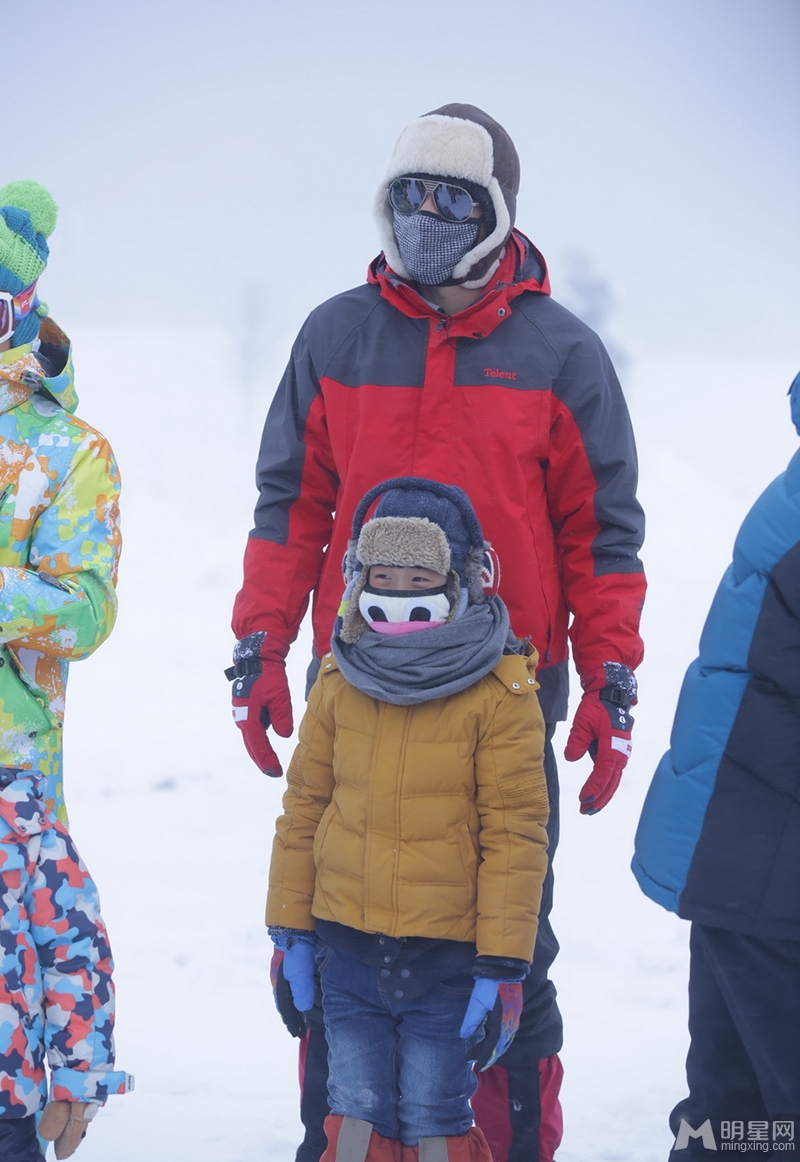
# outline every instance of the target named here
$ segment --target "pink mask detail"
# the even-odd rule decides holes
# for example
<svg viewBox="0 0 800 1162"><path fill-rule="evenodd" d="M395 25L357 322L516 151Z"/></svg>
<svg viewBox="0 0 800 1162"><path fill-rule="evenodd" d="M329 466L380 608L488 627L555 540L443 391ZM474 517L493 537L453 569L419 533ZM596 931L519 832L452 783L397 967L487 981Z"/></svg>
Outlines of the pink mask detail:
<svg viewBox="0 0 800 1162"><path fill-rule="evenodd" d="M443 626L446 622L432 620L426 621L383 622L371 621L367 624L376 632L388 636L397 636Z"/></svg>

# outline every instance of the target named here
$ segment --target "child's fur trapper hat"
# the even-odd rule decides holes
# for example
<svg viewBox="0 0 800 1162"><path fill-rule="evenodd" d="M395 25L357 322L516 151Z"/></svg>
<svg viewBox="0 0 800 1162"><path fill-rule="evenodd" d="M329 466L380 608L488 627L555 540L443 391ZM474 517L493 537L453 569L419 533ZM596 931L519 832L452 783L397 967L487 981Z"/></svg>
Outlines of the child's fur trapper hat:
<svg viewBox="0 0 800 1162"><path fill-rule="evenodd" d="M477 604L485 600L484 583L488 545L484 542L482 530L468 497L460 488L422 478L404 477L391 479L370 490L362 500L355 514L352 537L345 560L346 591L341 610L342 626L339 636L346 642L355 642L369 626L359 610L359 596L367 584L370 566L378 564L406 567L417 566L433 570L448 577L446 593L451 605L448 621L454 620L465 590L469 604ZM367 511L379 496L379 501L372 519L364 523Z"/></svg>
<svg viewBox="0 0 800 1162"><path fill-rule="evenodd" d="M450 572L451 552L445 533L439 525L433 523L426 517L376 516L363 527L356 549L357 558L365 568L379 564L403 567L422 567L446 575Z"/></svg>

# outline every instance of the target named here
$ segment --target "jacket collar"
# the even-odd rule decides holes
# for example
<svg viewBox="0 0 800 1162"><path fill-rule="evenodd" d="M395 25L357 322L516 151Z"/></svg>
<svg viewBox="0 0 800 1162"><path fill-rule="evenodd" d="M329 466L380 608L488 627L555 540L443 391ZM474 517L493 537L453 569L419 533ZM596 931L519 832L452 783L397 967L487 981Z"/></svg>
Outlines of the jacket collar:
<svg viewBox="0 0 800 1162"><path fill-rule="evenodd" d="M530 291L550 295L550 284L546 264L542 255L520 231L514 231L506 247L505 254L496 273L482 296L464 310L451 316L445 316L422 297L413 284L401 278L389 267L382 253L369 265L368 282L378 285L381 295L393 306L409 317L447 319L447 333L452 337L483 338L511 314L511 302L521 294Z"/></svg>
<svg viewBox="0 0 800 1162"><path fill-rule="evenodd" d="M48 395L66 411L73 413L79 402L74 384L74 371L69 340L53 320L45 319L40 328L41 347L37 354L33 353L30 344L11 349L0 354L0 415L24 402L36 392Z"/></svg>

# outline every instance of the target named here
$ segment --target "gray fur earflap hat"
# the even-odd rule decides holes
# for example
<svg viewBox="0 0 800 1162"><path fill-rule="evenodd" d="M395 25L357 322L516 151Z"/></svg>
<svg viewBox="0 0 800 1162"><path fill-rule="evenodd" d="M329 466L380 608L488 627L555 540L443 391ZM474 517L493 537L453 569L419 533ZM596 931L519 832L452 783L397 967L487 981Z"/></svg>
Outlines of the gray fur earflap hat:
<svg viewBox="0 0 800 1162"><path fill-rule="evenodd" d="M497 268L514 225L520 177L519 159L512 140L503 127L481 109L469 104L452 103L443 106L411 122L400 134L375 201L375 211L382 247L390 267L403 278L411 278L399 253L393 226L393 217L387 194L388 185L400 176L438 176L470 182L486 190L494 215L494 229L458 262L449 281L472 289L485 285Z"/></svg>
<svg viewBox="0 0 800 1162"><path fill-rule="evenodd" d="M445 575L449 575L451 564L451 552L446 535L442 528L424 516L390 516L375 517L364 526L357 542L356 557L365 568L378 564L405 567L422 567Z"/></svg>
<svg viewBox="0 0 800 1162"><path fill-rule="evenodd" d="M446 592L451 604L449 620L454 620L464 592L464 603L478 604L484 601L484 573L488 546L484 540L481 527L467 494L460 488L423 478L403 477L389 480L371 489L361 501L354 517L352 536L345 561L346 589L342 613L341 639L353 643L368 627L359 610L358 600L367 583L370 566L377 564L405 567L418 566L431 569L448 577ZM372 519L365 522L367 511L380 496Z"/></svg>

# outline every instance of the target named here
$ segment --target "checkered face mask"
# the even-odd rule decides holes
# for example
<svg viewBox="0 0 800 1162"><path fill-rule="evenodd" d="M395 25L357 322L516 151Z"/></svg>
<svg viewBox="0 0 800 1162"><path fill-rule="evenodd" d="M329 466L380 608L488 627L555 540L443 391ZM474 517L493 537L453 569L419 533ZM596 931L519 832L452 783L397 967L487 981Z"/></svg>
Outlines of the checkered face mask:
<svg viewBox="0 0 800 1162"><path fill-rule="evenodd" d="M434 286L444 284L451 278L455 266L476 245L482 221L474 218L464 222L450 222L439 216L422 210L408 216L393 210L394 230L400 254L412 280L423 285Z"/></svg>

